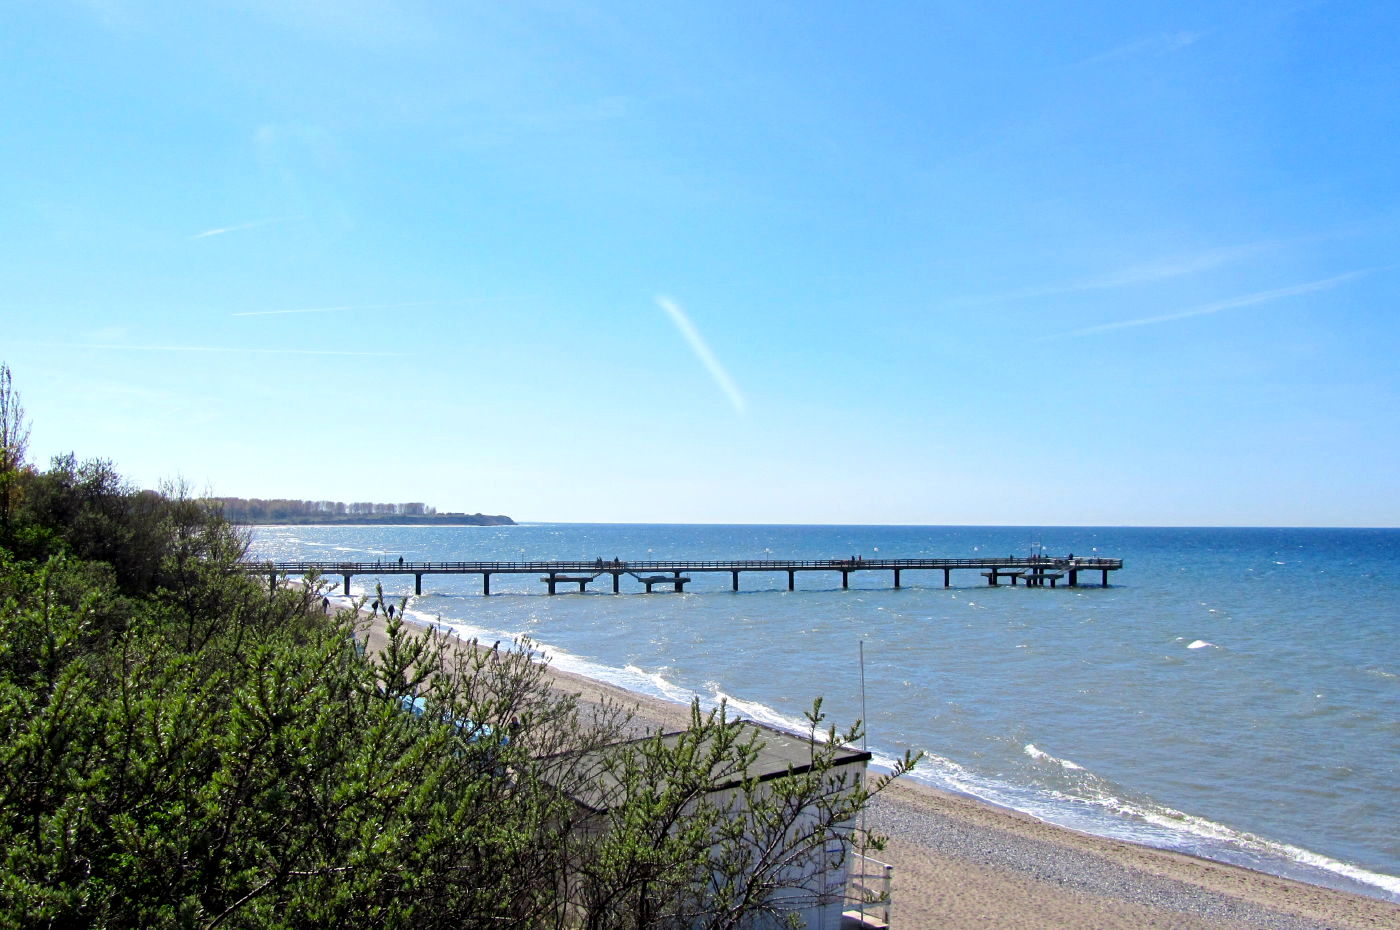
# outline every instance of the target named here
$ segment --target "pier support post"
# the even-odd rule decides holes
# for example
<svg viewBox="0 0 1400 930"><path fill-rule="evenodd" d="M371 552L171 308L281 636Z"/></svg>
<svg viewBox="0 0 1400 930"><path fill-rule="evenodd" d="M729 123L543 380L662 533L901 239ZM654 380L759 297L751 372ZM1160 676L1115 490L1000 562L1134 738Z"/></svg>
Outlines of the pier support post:
<svg viewBox="0 0 1400 930"><path fill-rule="evenodd" d="M1077 577L1078 573L1077 570L1072 568L1068 572L1068 586L1072 588L1078 586Z"/></svg>
<svg viewBox="0 0 1400 930"><path fill-rule="evenodd" d="M845 570L841 570L842 580L842 589L849 589L849 571Z"/></svg>
<svg viewBox="0 0 1400 930"><path fill-rule="evenodd" d="M546 580L548 592L549 595L556 595L556 574L551 572L548 576Z"/></svg>
<svg viewBox="0 0 1400 930"><path fill-rule="evenodd" d="M343 594L348 596L350 593L350 588L351 574L343 574Z"/></svg>
<svg viewBox="0 0 1400 930"><path fill-rule="evenodd" d="M795 571L791 570L787 570L788 578L788 590L791 591L795 590Z"/></svg>
<svg viewBox="0 0 1400 930"><path fill-rule="evenodd" d="M422 573L415 573L415 595L422 596Z"/></svg>
<svg viewBox="0 0 1400 930"><path fill-rule="evenodd" d="M483 586L483 596L488 596L491 594L490 587L490 582L491 572L482 572Z"/></svg>
<svg viewBox="0 0 1400 930"><path fill-rule="evenodd" d="M612 590L614 594L620 593L620 573L614 572L612 573Z"/></svg>
<svg viewBox="0 0 1400 930"><path fill-rule="evenodd" d="M900 569L893 569L893 586L897 589L901 587L901 576Z"/></svg>
<svg viewBox="0 0 1400 930"><path fill-rule="evenodd" d="M1102 586L1105 588L1109 586L1109 569L1102 569Z"/></svg>
<svg viewBox="0 0 1400 930"><path fill-rule="evenodd" d="M739 590L739 573L737 570L732 572L732 590L736 592Z"/></svg>
<svg viewBox="0 0 1400 930"><path fill-rule="evenodd" d="M951 570L947 568L942 569L944 578L943 579L943 586L946 588L950 587L950 578Z"/></svg>

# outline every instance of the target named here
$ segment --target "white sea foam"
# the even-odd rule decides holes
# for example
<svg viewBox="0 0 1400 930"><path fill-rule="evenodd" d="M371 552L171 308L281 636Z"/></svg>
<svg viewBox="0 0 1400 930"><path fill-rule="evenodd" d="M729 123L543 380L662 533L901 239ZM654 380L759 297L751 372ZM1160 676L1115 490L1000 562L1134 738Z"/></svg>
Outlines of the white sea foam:
<svg viewBox="0 0 1400 930"><path fill-rule="evenodd" d="M1156 804L1135 802L1105 791L1087 801L1117 816L1137 819L1172 833L1184 834L1206 840L1218 857L1230 862L1229 850L1243 851L1247 854L1277 861L1297 863L1381 889L1392 895L1400 895L1400 877L1375 873L1294 845L1268 840L1201 817ZM1107 785L1101 779L1093 779L1100 785Z"/></svg>
<svg viewBox="0 0 1400 930"><path fill-rule="evenodd" d="M524 635L523 631L509 631L485 627L455 619L445 619L436 614L412 607L406 607L403 612L405 616L416 623L450 632L462 639L470 640L487 641L495 639L514 642ZM539 644L535 644L536 648L542 648Z"/></svg>
<svg viewBox="0 0 1400 930"><path fill-rule="evenodd" d="M1058 758L1037 748L1034 744L1027 743L1024 748L1024 752L1030 757L1039 761L1055 764L1067 770L1077 770L1082 771L1083 767L1073 761Z"/></svg>
<svg viewBox="0 0 1400 930"><path fill-rule="evenodd" d="M954 777L942 779L958 786L958 790L1052 823L1170 849L1182 849L1226 861L1258 868L1263 860L1285 865L1291 863L1328 873L1400 897L1400 877L1373 872L1294 845L1274 841L1144 799L1134 800L1117 791L1108 781L1068 760L1059 759L1028 743L1023 749L1027 756L1077 773L1071 790L1043 789L1034 791L968 775L967 770L943 760L940 768ZM1094 809L1110 818L1092 817Z"/></svg>
<svg viewBox="0 0 1400 930"><path fill-rule="evenodd" d="M634 665L629 664L623 670L624 674L649 683L653 693L675 703L688 704L698 695L691 691L673 683L660 672L648 672Z"/></svg>
<svg viewBox="0 0 1400 930"><path fill-rule="evenodd" d="M786 731L805 734L810 728L807 719L783 713L761 702L746 700L732 696L720 690L714 690L712 697L712 706L723 701L738 716L771 726ZM818 737L823 732L819 728Z"/></svg>

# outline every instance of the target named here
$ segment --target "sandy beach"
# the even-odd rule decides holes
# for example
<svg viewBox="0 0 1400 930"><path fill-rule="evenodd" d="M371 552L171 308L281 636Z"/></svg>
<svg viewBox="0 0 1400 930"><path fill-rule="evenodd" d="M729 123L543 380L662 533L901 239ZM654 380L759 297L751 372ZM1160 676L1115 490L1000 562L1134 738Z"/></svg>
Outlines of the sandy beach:
<svg viewBox="0 0 1400 930"><path fill-rule="evenodd" d="M1400 905L1184 855L1080 833L963 796L943 792L904 780L893 785L870 807L867 828L890 837L882 858L895 868L891 926L902 928L1106 928L1269 928L1273 930L1322 930L1326 928L1400 928ZM687 725L689 708L551 668L556 687L578 696L581 702L616 701L635 708L639 720L653 727L677 729ZM380 633L371 630L371 648Z"/></svg>

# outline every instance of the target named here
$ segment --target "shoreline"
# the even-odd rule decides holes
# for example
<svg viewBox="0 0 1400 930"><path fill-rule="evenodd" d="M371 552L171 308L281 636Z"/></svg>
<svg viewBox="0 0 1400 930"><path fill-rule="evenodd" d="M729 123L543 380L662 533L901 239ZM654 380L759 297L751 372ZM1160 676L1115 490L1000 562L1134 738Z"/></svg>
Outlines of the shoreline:
<svg viewBox="0 0 1400 930"><path fill-rule="evenodd" d="M973 798L903 779L892 784L869 808L868 827L891 838L881 858L895 867L892 923L903 926L1038 928L1239 927L1299 928L1400 926L1400 905L1176 852L1081 833ZM550 668L556 685L588 702L607 698L638 708L639 719L668 729L686 726L690 708L574 673Z"/></svg>
<svg viewBox="0 0 1400 930"><path fill-rule="evenodd" d="M894 782L868 809L867 827L890 838L886 849L877 856L894 867L892 925L903 927L999 927L1015 930L1092 927L1128 930L1143 927L1311 930L1400 926L1400 904L1181 853L1075 831L966 795L943 790L905 779ZM546 665L555 686L588 704L609 700L635 709L639 723L670 730L688 725L689 706ZM405 617L414 628L427 629L430 625ZM332 602L345 607L350 600L339 595Z"/></svg>

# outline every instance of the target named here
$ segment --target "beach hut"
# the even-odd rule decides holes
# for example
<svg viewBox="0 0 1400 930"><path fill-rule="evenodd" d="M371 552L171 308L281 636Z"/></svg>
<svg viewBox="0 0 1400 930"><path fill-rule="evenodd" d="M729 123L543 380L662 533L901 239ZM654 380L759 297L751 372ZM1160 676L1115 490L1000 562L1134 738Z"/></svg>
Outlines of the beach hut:
<svg viewBox="0 0 1400 930"><path fill-rule="evenodd" d="M820 830L822 814L814 804L791 813L781 828L794 845L802 845L795 839L810 834L824 837L824 841L778 863L767 859L768 881L779 887L769 901L777 915L760 915L743 926L748 930L788 925L781 920L796 914L799 926L815 930L838 930L842 927L875 925L843 921L843 913L856 889L850 888L854 855L848 841L856 825L850 820ZM743 822L744 829L759 829L749 817L756 802L775 790L781 792L780 780L812 775L813 750L808 738L750 721L726 721L740 740L751 741L756 751L741 773L728 769L714 773L699 802ZM569 789L569 795L582 812L576 830L600 840L610 828L615 806L626 803L625 777L615 765L619 749L640 747L645 740L636 740L629 744L619 744L577 761L589 775ZM822 776L824 791L831 797L854 790L864 779L870 752L839 746ZM660 734L661 745L673 750L687 738L687 730ZM768 835L746 837L754 849L771 844L773 824L767 824ZM705 915L697 915L695 925L706 925Z"/></svg>

